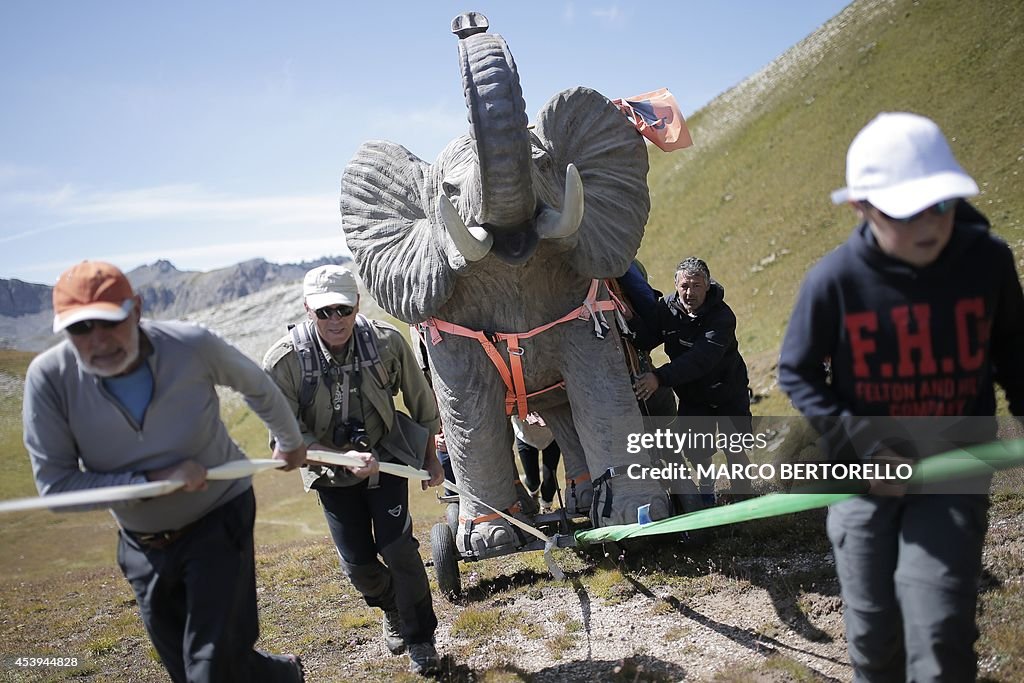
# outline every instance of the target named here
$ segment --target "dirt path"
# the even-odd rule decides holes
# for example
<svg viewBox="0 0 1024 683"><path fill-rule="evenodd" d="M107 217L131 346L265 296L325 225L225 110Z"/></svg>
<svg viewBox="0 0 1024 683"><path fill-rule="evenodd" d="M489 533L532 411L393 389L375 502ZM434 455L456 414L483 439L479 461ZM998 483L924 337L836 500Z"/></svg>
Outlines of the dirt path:
<svg viewBox="0 0 1024 683"><path fill-rule="evenodd" d="M521 567L519 557L487 561L463 570L463 597L457 605L435 595L435 607L441 621L436 636L445 667L442 681L663 681L696 680L737 681L848 680L850 676L842 633L841 603L828 549L819 543L807 549L799 532L795 544L774 555L758 555L758 547L774 545L779 552L782 528L764 524L756 529L761 539L730 533L694 553L643 547L624 563L586 557L583 569L568 567L570 578L565 582L551 581L535 559L533 567ZM390 656L381 644L378 614L365 609L366 624L349 629L346 643L316 647L304 654L310 681L401 679L406 660ZM817 526L817 518L804 522L804 526ZM746 547L750 554L735 554Z"/></svg>

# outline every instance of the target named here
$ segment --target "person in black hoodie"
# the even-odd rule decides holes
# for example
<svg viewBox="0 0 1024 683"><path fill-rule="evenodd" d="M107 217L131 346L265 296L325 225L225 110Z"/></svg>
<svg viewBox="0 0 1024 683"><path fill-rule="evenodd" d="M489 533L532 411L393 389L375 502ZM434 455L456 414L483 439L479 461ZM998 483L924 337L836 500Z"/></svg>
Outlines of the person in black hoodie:
<svg viewBox="0 0 1024 683"><path fill-rule="evenodd" d="M672 387L678 399L677 414L687 418L675 427L677 432L689 431L701 434L715 434L717 425L718 440L706 439L700 445L685 450L693 468L709 463L723 437L730 444L737 444L752 431L747 368L738 348L735 314L724 300L724 287L712 279L707 264L699 258L690 257L679 263L674 276L675 292L658 300L653 308L630 321L639 349L650 350L663 343L670 362L638 377L634 385L638 400L646 401L662 386ZM723 448L729 465L748 465L749 461L742 447ZM714 502L714 480L705 480L700 482L700 491L707 505ZM733 478L729 492L736 494L748 494L749 481Z"/></svg>
<svg viewBox="0 0 1024 683"><path fill-rule="evenodd" d="M979 193L975 181L960 167L936 123L910 113L882 113L854 138L847 155L847 187L832 194L834 203L849 202L861 220L845 244L821 259L806 276L789 323L780 355L779 381L797 409L822 431L833 459L900 462L995 438L995 409L994 381L1004 386L1012 414L1024 415L1024 297L1010 248L989 232L989 222L964 199ZM977 673L975 608L988 510L987 479L981 493L965 488L919 494L893 481L875 480L866 494L830 506L826 523L842 591L847 642L855 681L973 681ZM920 416L957 416L958 425L940 437L920 429Z"/></svg>

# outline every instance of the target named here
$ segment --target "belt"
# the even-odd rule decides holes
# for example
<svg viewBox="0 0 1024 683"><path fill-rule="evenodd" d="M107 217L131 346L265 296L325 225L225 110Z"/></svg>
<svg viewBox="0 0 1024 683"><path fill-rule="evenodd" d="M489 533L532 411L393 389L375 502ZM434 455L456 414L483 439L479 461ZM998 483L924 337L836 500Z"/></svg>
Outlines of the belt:
<svg viewBox="0 0 1024 683"><path fill-rule="evenodd" d="M128 535L139 544L150 549L164 549L177 541L195 528L203 520L198 520L178 529L151 533L141 533L124 530L127 535Z"/></svg>

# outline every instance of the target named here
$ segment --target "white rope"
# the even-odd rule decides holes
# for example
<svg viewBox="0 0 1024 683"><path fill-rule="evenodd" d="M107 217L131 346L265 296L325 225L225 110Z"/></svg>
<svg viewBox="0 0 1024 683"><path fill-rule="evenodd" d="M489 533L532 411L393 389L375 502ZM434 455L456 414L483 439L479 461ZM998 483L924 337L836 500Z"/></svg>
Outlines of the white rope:
<svg viewBox="0 0 1024 683"><path fill-rule="evenodd" d="M58 509L67 507L86 506L96 507L121 502L165 495L176 491L184 486L185 482L178 480L164 480L144 483L91 488L47 495L22 498L0 502L0 514L10 512L44 509ZM280 460L235 460L207 470L206 479L211 481L243 478L263 470L283 467L286 463Z"/></svg>
<svg viewBox="0 0 1024 683"><path fill-rule="evenodd" d="M325 464L349 467L361 467L365 464L360 458L352 454L358 451L339 452L316 449L307 449L307 461L316 464ZM428 472L414 468L410 466L396 463L380 462L379 467L381 472L409 479L427 481L431 478Z"/></svg>

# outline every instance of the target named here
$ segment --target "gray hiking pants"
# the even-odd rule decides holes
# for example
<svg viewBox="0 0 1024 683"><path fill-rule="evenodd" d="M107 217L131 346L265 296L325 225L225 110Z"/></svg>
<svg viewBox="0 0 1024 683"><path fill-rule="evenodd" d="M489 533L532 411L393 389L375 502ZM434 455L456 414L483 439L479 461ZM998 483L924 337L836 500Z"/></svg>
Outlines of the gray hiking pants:
<svg viewBox="0 0 1024 683"><path fill-rule="evenodd" d="M300 680L296 664L286 656L272 655L252 648L259 635L254 559L253 530L255 515L255 498L251 488L209 513L173 542L161 547L153 547L139 540L138 534L122 530L119 535L118 563L135 594L142 619L153 644L172 681L176 683L210 683L263 681L289 683Z"/></svg>
<svg viewBox="0 0 1024 683"><path fill-rule="evenodd" d="M987 529L988 495L923 494L892 498L861 496L831 506L826 523L841 586L848 649L855 681L876 682L973 681L976 675L976 656L973 646L978 637L975 614L983 541Z"/></svg>

